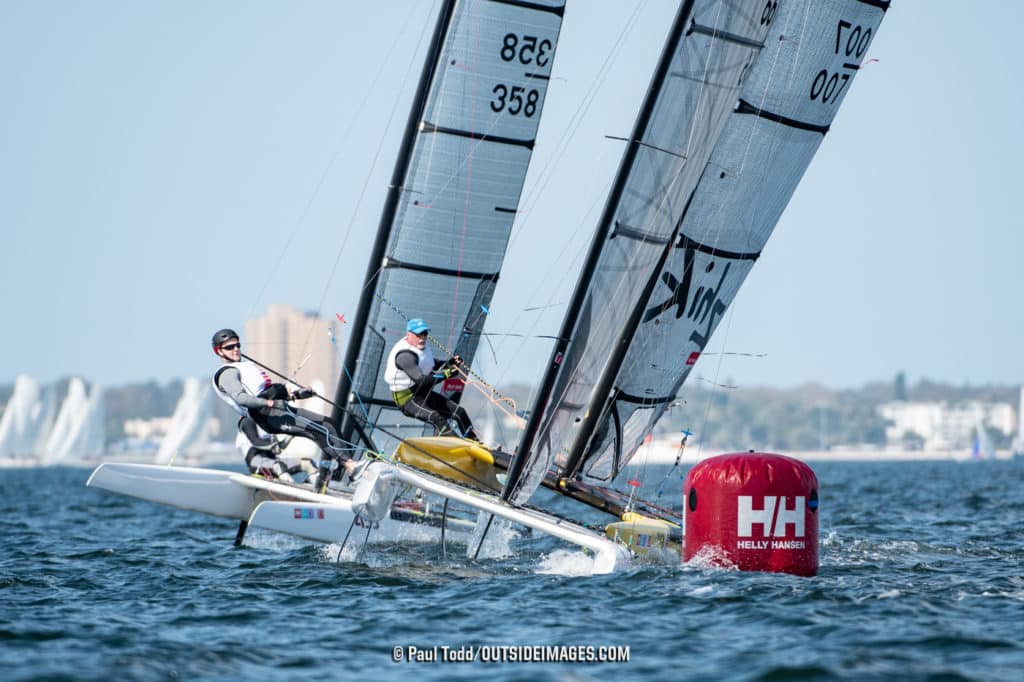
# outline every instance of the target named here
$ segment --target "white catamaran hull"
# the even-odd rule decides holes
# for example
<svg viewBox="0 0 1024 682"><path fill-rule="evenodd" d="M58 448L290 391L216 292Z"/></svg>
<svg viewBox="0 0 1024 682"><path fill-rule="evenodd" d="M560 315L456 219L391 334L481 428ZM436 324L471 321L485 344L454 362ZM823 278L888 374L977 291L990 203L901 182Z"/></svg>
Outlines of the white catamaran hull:
<svg viewBox="0 0 1024 682"><path fill-rule="evenodd" d="M511 505L502 501L495 495L475 491L428 476L402 465L379 462L370 465L369 469L357 486L355 498L365 498L371 495L365 488L371 486L388 486L397 480L405 484L497 516L576 545L586 550L593 558L590 574L606 574L625 568L631 563L632 555L626 547L601 534L560 517L539 511Z"/></svg>
<svg viewBox="0 0 1024 682"><path fill-rule="evenodd" d="M234 472L199 468L120 463L103 463L93 473L85 485L177 508L248 522L249 527L268 529L322 542L340 542L352 531L372 525L354 513L350 494L334 492L324 495L300 488ZM374 524L367 540L372 543L397 542L435 542L441 539L441 529L436 517L414 508L396 506L393 518L385 518ZM448 518L444 534L447 541L466 543L473 525L461 519Z"/></svg>
<svg viewBox="0 0 1024 682"><path fill-rule="evenodd" d="M353 504L353 496L342 493L323 495L292 486L234 472L199 468L123 463L103 463L95 470L87 482L88 486L182 509L248 522L249 526L288 534L320 542L343 542L351 533L355 541L375 543L410 542L438 542L442 540L442 527L437 515L397 503L391 507L390 516L376 520L361 503ZM593 557L591 574L609 573L629 566L631 555L627 548L594 531L553 515L506 504L494 495L477 492L432 478L407 467L379 462L371 465L353 494L357 501L379 496L382 488L399 484L412 486L582 547ZM466 545L476 524L464 519L450 517L443 520L443 540Z"/></svg>

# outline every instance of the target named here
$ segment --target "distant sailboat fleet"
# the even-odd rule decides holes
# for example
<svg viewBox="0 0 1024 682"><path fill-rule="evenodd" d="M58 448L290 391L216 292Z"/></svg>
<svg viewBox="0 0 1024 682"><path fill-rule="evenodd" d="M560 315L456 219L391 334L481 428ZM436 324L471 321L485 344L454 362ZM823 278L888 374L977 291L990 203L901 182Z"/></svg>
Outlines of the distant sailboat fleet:
<svg viewBox="0 0 1024 682"><path fill-rule="evenodd" d="M57 386L42 387L37 380L22 374L16 380L13 393L0 419L0 464L13 465L49 465L99 458L105 451L105 415L102 397L102 388L96 383L89 392L84 382L77 377L70 379L63 401L57 411Z"/></svg>
<svg viewBox="0 0 1024 682"><path fill-rule="evenodd" d="M102 387L96 383L89 389L81 378L73 377L68 381L66 392L60 397L57 385L44 386L28 375L19 375L16 380L13 392L0 418L0 466L41 466L84 463L92 463L110 454L106 434L106 417ZM208 383L190 377L184 381L184 389L153 461L167 465L179 454L194 460L211 450L212 436L209 422L213 415L212 395ZM152 454L142 454L148 460Z"/></svg>

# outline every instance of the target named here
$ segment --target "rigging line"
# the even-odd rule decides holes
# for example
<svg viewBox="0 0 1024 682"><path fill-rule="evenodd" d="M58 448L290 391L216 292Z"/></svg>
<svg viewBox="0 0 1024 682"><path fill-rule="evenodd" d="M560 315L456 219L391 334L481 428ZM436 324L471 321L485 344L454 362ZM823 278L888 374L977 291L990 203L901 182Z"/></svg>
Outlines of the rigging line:
<svg viewBox="0 0 1024 682"><path fill-rule="evenodd" d="M537 183L532 187L521 203L527 206L523 212L528 215L519 225L520 229L511 237L510 246L522 232L524 224L529 220L529 213L546 190L548 178L554 174L555 168L559 165L596 97L600 87L606 80L613 64L621 51L625 38L634 29L640 15L647 5L649 0L645 0L636 6L620 32L598 71L597 75L585 94L582 101L570 119L568 126L569 134L560 139L554 153L539 174Z"/></svg>
<svg viewBox="0 0 1024 682"><path fill-rule="evenodd" d="M558 340L561 338L556 335L530 335L518 333L484 332L477 332L470 334L471 336L492 337L492 336L503 337L530 338L540 338Z"/></svg>
<svg viewBox="0 0 1024 682"><path fill-rule="evenodd" d="M481 336L487 343L489 350L491 351L494 363L496 366L498 363L498 357L493 343L490 338L490 334L486 334L482 332L476 335Z"/></svg>
<svg viewBox="0 0 1024 682"><path fill-rule="evenodd" d="M568 126L569 134L561 138L554 153L541 171L537 182L519 203L528 207L519 211L519 215L527 215L543 193L547 185L547 178L554 173L555 168L559 165L584 119L584 115L591 107L601 84L606 80L611 66L621 50L625 36L632 31L641 13L647 4L647 0L634 7L632 15L625 23L616 40L601 66L596 77L589 87L581 103L571 118ZM575 229L573 235L580 231L602 195L598 194L590 208ZM517 241L518 235L522 233L526 218L519 223L519 229L511 234L506 249L510 248ZM571 238L563 245L562 253L569 249ZM517 324L521 316L517 315L513 320L513 324ZM529 329L535 328L539 321L535 321ZM563 281L569 271L563 271Z"/></svg>
<svg viewBox="0 0 1024 682"><path fill-rule="evenodd" d="M761 95L758 109L763 111L770 91L775 85L776 70L782 49L777 45L772 52L772 59ZM746 143L740 162L739 168L730 173L739 178L743 173L751 150L756 128L762 127L756 121L750 125ZM798 63L799 51L803 44L803 40L809 19L809 5L805 3L804 18L797 43L797 53L793 62L794 66ZM780 33L779 42L786 40L785 36L788 23ZM795 75L795 69L790 75L789 83L791 84ZM780 133L772 131L771 136L778 137Z"/></svg>
<svg viewBox="0 0 1024 682"><path fill-rule="evenodd" d="M702 428L702 433L707 433L707 426L710 416L710 411L717 387L726 388L718 382L724 360L724 353L719 356L715 369L715 380L710 382L713 388L709 392L705 407ZM761 93L760 105L763 109L769 92L774 86L775 74L777 69L781 51L781 47L777 46L773 53L768 75ZM750 127L740 166L736 172L737 177L743 173L753 142L756 124ZM805 3L797 45L798 56L805 36L809 19L809 3ZM726 347L733 317L735 313L735 297L729 307L729 313L722 347ZM697 446L697 455L698 461L703 453L704 438L701 438ZM787 25L783 27L780 33L780 41L784 39L789 27L788 20ZM795 71L790 74L788 83L783 85L782 89L789 87L792 83L795 76ZM719 233L716 237L716 244L721 237ZM777 137L779 133L768 133ZM794 59L794 65L798 60Z"/></svg>
<svg viewBox="0 0 1024 682"><path fill-rule="evenodd" d="M458 249L457 269L461 272L465 251L465 242L469 224L469 217L473 183L473 160L476 147L472 145L468 151L465 163L466 168L463 206L462 225ZM479 78L479 64L480 12L475 17L473 37L474 41L472 68L472 91L477 93L477 86ZM451 311L449 315L449 337L454 336L456 323L458 318L458 307L459 291L462 278L456 276L451 301ZM478 97L471 98L470 116L470 130L476 130ZM497 121L496 117L492 125Z"/></svg>
<svg viewBox="0 0 1024 682"><path fill-rule="evenodd" d="M662 495L664 486L666 482L680 465L687 443L689 436L693 434L687 430L683 430L683 436L677 449L675 461L672 467L669 469L658 483L655 495L656 499L660 499Z"/></svg>
<svg viewBox="0 0 1024 682"><path fill-rule="evenodd" d="M464 386L476 388L492 405L495 408L518 423L522 421L516 401L509 397L501 395L493 386L482 381L476 381L469 379L469 375L464 370L456 369L464 378ZM506 403L511 407L511 411L502 407L500 403ZM486 387L487 391L483 391Z"/></svg>
<svg viewBox="0 0 1024 682"><path fill-rule="evenodd" d="M448 187L467 167L467 160L471 158L473 153L483 142L499 139L491 135L491 131L501 123L500 117L493 117L486 130L476 131L476 125L470 125L471 137L474 141L466 158L460 160L459 165L448 174L444 184L435 190L435 194L440 194L446 191ZM434 147L438 144L436 136L429 144L430 151L426 154L427 174L430 175L434 154ZM548 81L549 77L536 74L526 74L527 83L535 80ZM548 11L542 7L531 7L530 11ZM479 76L479 69L474 67L473 70L474 80ZM473 115L475 120L477 101L473 99ZM475 34L478 46L480 31L478 27ZM438 91L440 97L446 94L443 88ZM473 56L478 58L481 53L478 48ZM416 226L418 218L414 218L411 226ZM475 16L479 28L480 14ZM402 191L415 191L404 187ZM559 21L559 34L561 26L561 21Z"/></svg>
<svg viewBox="0 0 1024 682"><path fill-rule="evenodd" d="M767 357L767 353L757 353L735 352L715 352L701 353L701 357L708 356L738 356L762 358Z"/></svg>
<svg viewBox="0 0 1024 682"><path fill-rule="evenodd" d="M651 144L643 142L642 140L632 140L629 138L619 136L605 135L604 137L608 139L630 143L634 143L644 147L683 159L687 158L685 155Z"/></svg>
<svg viewBox="0 0 1024 682"><path fill-rule="evenodd" d="M562 302L544 305L545 306L538 306L523 308L521 312L527 312L539 310L566 305L567 301L562 301Z"/></svg>
<svg viewBox="0 0 1024 682"><path fill-rule="evenodd" d="M719 356L715 371L715 380L707 401L702 429L702 434L707 434L707 426L709 419L711 406L713 401L715 390L718 386L718 378L721 372L721 368L724 361L723 357ZM727 344L732 320L735 313L735 306L730 304L728 318L725 329L725 336L723 339L723 347ZM700 460L703 450L704 440L703 436L698 442L697 460Z"/></svg>
<svg viewBox="0 0 1024 682"><path fill-rule="evenodd" d="M517 242L519 235L525 233L525 226L529 221L529 215L548 187L548 180L559 166L591 107L601 86L607 79L612 65L616 60L622 49L626 36L631 33L648 2L644 2L637 4L621 30L579 105L567 125L568 135L563 135L557 145L554 152L541 171L536 182L520 202L525 208L519 212L524 217L510 236L508 248ZM591 223L589 217L594 212L611 181L605 184L605 191L597 193L589 208L581 218L569 239L564 241L557 263L570 247L573 239L585 226ZM559 283L564 282L571 272L571 268L563 271ZM523 346L519 345L511 360L516 360L523 350ZM532 331L540 324L540 320L534 320L527 331ZM518 313L511 322L513 326L518 324L522 316ZM532 299L545 284L540 283L528 300ZM548 300L550 304L539 308L550 307L551 299L559 289L555 288ZM499 381L504 379L508 370L504 370L499 377ZM499 342L499 349L504 345Z"/></svg>
<svg viewBox="0 0 1024 682"><path fill-rule="evenodd" d="M696 376L692 379L699 381L710 384L712 386L729 390L733 389L737 389L740 387L737 385L719 383L710 379L708 379L702 376Z"/></svg>
<svg viewBox="0 0 1024 682"><path fill-rule="evenodd" d="M504 400L515 402L502 394L478 374L467 367L462 370L466 372L468 376L475 377L482 385L487 386L494 395ZM407 321L410 319L407 314L393 303L387 299L381 294L377 294L377 298L383 303L389 307L402 318ZM437 348L445 353L450 357L454 356L454 352L450 349L433 335L428 335L428 338Z"/></svg>
<svg viewBox="0 0 1024 682"><path fill-rule="evenodd" d="M431 34L429 22L423 22L424 26L402 81L399 87L385 127L385 133L382 135L369 170L365 177L360 193L351 215L345 235L339 248L316 310L316 316L319 317L348 240L351 234L373 173L380 158L387 134L391 127L396 113L402 99L400 95L405 89L416 62L416 56L420 51L426 36ZM406 22L406 27L411 20L414 13L409 13ZM307 339L307 344L312 333L312 328ZM398 41L396 36L396 46Z"/></svg>
<svg viewBox="0 0 1024 682"><path fill-rule="evenodd" d="M354 379L344 361L340 347L337 342L336 337L331 328L329 326L328 332L331 342L335 349L335 353L351 386L355 386ZM375 425L370 418L369 413L362 400L362 397L358 391L353 391L360 408L370 428L368 435L372 435L373 431Z"/></svg>
<svg viewBox="0 0 1024 682"><path fill-rule="evenodd" d="M249 314L251 318L275 275L291 245L305 221L316 199L320 193L343 148L343 144L349 137L354 129L356 120L360 117L368 102L371 94L376 88L385 66L390 60L391 55L399 43L411 20L413 13L409 13L401 30L397 33L385 59L381 61L380 66L355 113L351 118L348 126L335 148L334 152L322 173L313 191L300 214L283 248L279 253L278 258L269 271L262 286L253 303Z"/></svg>
<svg viewBox="0 0 1024 682"><path fill-rule="evenodd" d="M593 222L590 218L606 193L610 182L604 184L604 190L595 194L590 206L576 226L569 238L565 240L560 251L554 259L555 264L564 262L571 247L580 231ZM576 263L585 256L583 249L575 249L568 267L562 268L556 286L552 287L548 298L549 302L565 289L563 285L573 272L579 272ZM517 344L514 351L509 358L508 366L501 372L496 380L497 384L503 381L512 367L518 366L518 359L527 347L523 344ZM527 300L534 300L542 289L549 285L541 278ZM541 320L535 318L526 328L526 332L532 332L541 326ZM522 312L518 312L511 321L510 327L516 328L523 317ZM547 304L530 309L538 310L567 304L563 302L558 304ZM546 338L546 335L529 334L530 338ZM503 350L505 341L499 341L498 346L499 351Z"/></svg>
<svg viewBox="0 0 1024 682"><path fill-rule="evenodd" d="M722 21L723 8L720 4L714 24L716 28L712 35L711 42L707 50L704 65L704 71L697 94L697 100L700 101L707 84L707 80L712 56L715 47L714 42L717 37L717 27ZM660 192L661 200L658 206L657 213L662 213L668 204L668 215L672 214L671 205L673 201L672 190L681 177L683 169L682 166L669 184ZM695 140L697 119L695 115L690 124L684 156L688 156ZM574 380L576 375L580 372L582 363L578 363L573 370L573 374L570 378L570 383ZM625 282L620 277L619 284L615 287L625 286ZM638 249L634 254L634 259L641 257ZM699 182L694 188L694 192L699 186Z"/></svg>
<svg viewBox="0 0 1024 682"><path fill-rule="evenodd" d="M778 61L780 49L774 50L768 78L761 94L761 104L765 102L773 80L772 74L775 72ZM752 145L754 132L753 127L747 137L747 143L745 147L739 169L733 173L737 177L742 173ZM721 384L716 381L711 381L702 377L694 377L700 381L704 381L711 384L715 387L726 388L736 388L733 386L728 386ZM722 237L720 233L716 235L715 244L717 246ZM720 357L718 368L719 373L721 368L721 359ZM710 401L714 396L709 396L708 408L710 408ZM648 343L653 343L655 339L651 338ZM683 377L685 382L686 375L690 373L688 371ZM760 59L759 55L756 59Z"/></svg>
<svg viewBox="0 0 1024 682"><path fill-rule="evenodd" d="M549 447L545 453L539 449L531 454L532 441L539 433L550 429L555 417L545 420L547 414L555 415L569 397L569 393L586 371L584 359L577 359L568 370L563 366L556 368L549 363L539 401L546 404L544 411L533 414L525 434L515 475L519 475L525 468L547 470L557 450ZM582 463L580 455L589 445L598 419L603 417L603 408L599 404L605 397L604 392L611 388L607 383L620 368L607 366L602 350L592 347L582 347L581 356L595 357L606 364L599 375L600 388L593 389L587 401L587 412L583 418L590 417L590 408L602 410L588 421L583 421L581 431L566 437L570 440L570 461L559 469L574 475ZM679 28L682 17L690 5L685 5L678 10L668 39L662 51L657 68L634 127L633 138L639 138L649 131L656 106L663 92L665 73L669 64L681 47ZM580 327L582 306L589 305L592 313L589 282L609 252L601 241L592 241L585 270L577 284L573 301L574 311L563 321L564 333L572 333ZM614 213L622 204L623 193L634 170L640 169L637 159L638 146L630 145L619 167L612 192L608 198L600 220L597 238L604 240ZM503 497L520 494L522 489L513 476L503 492ZM620 270L611 292L612 296L625 285L624 271ZM566 387L557 397L550 394L556 377ZM607 307L599 311L595 329L612 313ZM669 187L673 185L685 168L681 163ZM659 205L659 209L670 199L665 195ZM560 354L564 349L560 344L554 351ZM632 259L622 267L627 270L631 267ZM618 349L625 350L620 345L615 353L621 358ZM641 257L637 251L633 259Z"/></svg>
<svg viewBox="0 0 1024 682"><path fill-rule="evenodd" d="M301 387L302 384L274 369L247 355L242 352L241 357L254 363L271 373L287 382ZM339 437L338 439L342 444L352 446L349 448L336 448L339 450L350 450L358 449L359 445ZM323 396L314 390L312 397L316 397L334 407L340 407L333 401ZM327 441L329 442L334 438L328 433Z"/></svg>

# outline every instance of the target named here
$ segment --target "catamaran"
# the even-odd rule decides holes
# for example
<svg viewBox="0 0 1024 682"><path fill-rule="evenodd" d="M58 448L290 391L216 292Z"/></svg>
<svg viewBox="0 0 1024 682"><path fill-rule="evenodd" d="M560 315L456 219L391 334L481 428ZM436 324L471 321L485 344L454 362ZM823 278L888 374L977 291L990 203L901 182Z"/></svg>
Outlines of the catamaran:
<svg viewBox="0 0 1024 682"><path fill-rule="evenodd" d="M473 290L476 305L486 305L493 290L534 145L562 21L564 0L447 0L439 12L394 173L370 267L377 270L390 235L405 235L389 248L384 268L393 284L418 290L417 302L442 306L439 310L420 308L422 315L448 319L443 302L457 299L451 292ZM330 491L325 496L288 484L217 470L109 463L96 468L88 485L174 506L240 520L239 543L249 524L321 541L339 541L362 521L353 511L351 491ZM389 507L386 518L374 518L373 540L426 535L432 538L457 540L464 523L445 506L438 516L417 503L399 501ZM457 257L481 272L471 272L455 263L438 264L429 259L429 246L463 231L472 232ZM394 325L374 319L365 352L382 352ZM462 357L471 363L477 337L467 336L469 343L458 346ZM366 328L370 308L363 303L356 329ZM360 380L374 382L370 361L359 373ZM463 442L461 451L478 451L480 447ZM349 346L363 349L362 341L352 341ZM458 454L460 445L447 450ZM451 283L438 289L440 280Z"/></svg>
<svg viewBox="0 0 1024 682"><path fill-rule="evenodd" d="M477 556L495 517L583 547L591 557L593 574L628 566L638 547L667 546L680 532L672 511L624 497L610 488L681 388L748 272L756 261L848 91L889 4L881 0L687 0L680 5L642 105L516 450L508 455L455 437L422 437L424 426L399 414L381 375L387 350L412 316L441 321L430 342L471 364L498 277L534 137L564 3L511 0L445 3L382 217L334 404L342 435L375 458L349 500L352 513L370 524L386 521L401 490L413 486L479 513L467 551ZM527 505L541 484L618 518L597 531ZM248 518L256 526L273 510L275 530L309 537L305 515L265 501ZM474 58L460 39L466 12L478 12L494 21L479 23L493 33ZM468 80L450 66L469 64L486 77ZM234 485L266 488L276 484L242 476ZM328 502L309 500L309 513L328 512ZM506 182L512 169L522 170L517 185ZM450 384L442 388L456 399L462 387Z"/></svg>

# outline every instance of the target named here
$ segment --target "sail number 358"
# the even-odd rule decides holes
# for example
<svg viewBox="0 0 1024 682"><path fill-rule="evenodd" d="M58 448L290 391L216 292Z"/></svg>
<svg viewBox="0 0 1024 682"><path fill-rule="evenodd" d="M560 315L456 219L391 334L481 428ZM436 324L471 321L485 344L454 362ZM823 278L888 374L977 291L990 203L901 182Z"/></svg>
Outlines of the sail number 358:
<svg viewBox="0 0 1024 682"><path fill-rule="evenodd" d="M540 68L549 64L552 45L550 40L528 35L519 36L514 33L509 33L504 36L500 53L501 60L508 62L516 61L524 65L534 64ZM491 92L496 96L490 103L491 108L495 113L504 111L513 116L521 114L526 117L531 117L535 114L540 94L537 89L529 89L524 86L515 86L498 83Z"/></svg>
<svg viewBox="0 0 1024 682"><path fill-rule="evenodd" d="M838 20L835 47L835 53L847 59L856 58L858 63L844 63L842 68L853 71L857 70L859 61L863 56L871 39L872 31L870 27L865 29L859 25L855 26L846 20ZM819 100L823 103L828 103L837 99L851 78L851 73L830 72L826 69L822 69L816 76L811 86L810 93L810 100Z"/></svg>
<svg viewBox="0 0 1024 682"><path fill-rule="evenodd" d="M540 67L546 66L549 62L552 45L551 40L545 39L539 41L537 36L524 35L520 37L513 33L509 33L504 36L500 55L502 60L508 62L515 60L518 54L518 61L524 65L535 64Z"/></svg>

